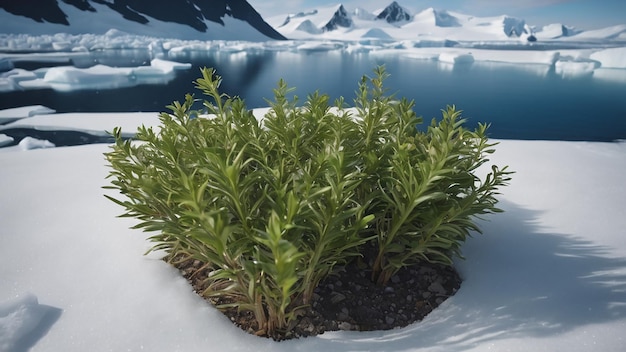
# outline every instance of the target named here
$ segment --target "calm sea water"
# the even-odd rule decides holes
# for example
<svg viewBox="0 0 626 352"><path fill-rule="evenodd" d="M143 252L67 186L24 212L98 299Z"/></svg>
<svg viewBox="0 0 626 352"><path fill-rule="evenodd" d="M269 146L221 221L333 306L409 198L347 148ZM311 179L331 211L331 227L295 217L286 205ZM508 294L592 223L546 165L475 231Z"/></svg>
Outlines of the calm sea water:
<svg viewBox="0 0 626 352"><path fill-rule="evenodd" d="M0 94L0 108L34 104L46 105L60 112L103 111L165 111L165 106L176 100L183 100L185 93L195 91L192 81L199 77L199 67L215 67L224 80L221 88L225 94L243 96L249 108L267 106L266 99L271 99L278 80L283 77L289 85L296 88L295 94L303 101L309 93L318 90L335 98L343 96L348 104L352 103L361 75L372 75L374 67L384 64L390 76L386 83L387 88L398 97L405 97L416 102L415 110L427 123L434 117L440 117L440 110L452 104L463 110L470 127L481 121L491 123L490 134L491 138L609 141L626 138L626 82L614 82L591 77L563 78L545 65L520 65L477 62L453 66L432 61L412 59L395 55L351 54L340 52L263 52L234 53L198 52L191 54L183 54L169 59L194 64L191 70L178 72L176 78L167 85L148 85L112 90L93 90L64 93L46 89ZM88 57L72 59L75 66L84 67L97 63L126 66L149 63L149 53L136 49L135 51L93 53ZM33 70L42 64L35 62L22 62L17 66Z"/></svg>

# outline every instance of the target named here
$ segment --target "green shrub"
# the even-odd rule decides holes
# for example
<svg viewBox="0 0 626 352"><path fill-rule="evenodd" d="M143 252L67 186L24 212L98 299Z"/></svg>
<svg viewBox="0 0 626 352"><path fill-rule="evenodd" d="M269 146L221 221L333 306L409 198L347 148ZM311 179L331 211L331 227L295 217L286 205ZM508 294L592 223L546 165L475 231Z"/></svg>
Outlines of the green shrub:
<svg viewBox="0 0 626 352"><path fill-rule="evenodd" d="M126 209L123 215L141 220L135 227L155 233L150 238L155 244L152 250L164 250L170 258L196 259L204 263L210 271L204 296L222 298L220 307L252 311L258 324L258 333L272 336L291 329L300 309L310 303L314 289L334 268L364 255L363 245L375 244L377 254L363 262L370 262L373 279L383 284L399 269L423 260L450 264L470 232L479 230L472 220L474 216L498 211L495 197L498 187L507 184L509 171L494 166L483 182L474 173L494 150L485 135L487 125L480 125L475 132L463 129L459 111L449 106L440 122L433 122L426 133L416 130L420 120L413 111L413 103L385 95L383 84L386 74L383 67L378 67L374 78L362 77L355 102L356 110L346 109L341 99L330 107L328 96L313 92L301 107L296 99L287 99L290 90L282 79L278 84L268 113L259 121L238 97L232 98L218 92L221 79L211 69L204 69L195 86L208 96L202 111L193 110L195 99L190 95L168 107L173 112L160 114L161 125L158 129L139 127L134 141L123 140L119 127L112 132L117 141L106 155L112 169L108 188L118 190L124 197L107 197Z"/></svg>

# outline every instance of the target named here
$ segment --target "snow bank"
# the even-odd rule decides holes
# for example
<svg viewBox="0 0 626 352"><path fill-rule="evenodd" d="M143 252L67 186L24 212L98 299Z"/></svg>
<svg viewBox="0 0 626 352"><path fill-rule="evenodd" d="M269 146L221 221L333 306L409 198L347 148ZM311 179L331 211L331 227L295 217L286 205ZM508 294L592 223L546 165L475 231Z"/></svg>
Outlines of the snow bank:
<svg viewBox="0 0 626 352"><path fill-rule="evenodd" d="M15 128L54 131L52 130L74 131L83 132L97 136L105 136L112 131L114 127L121 127L125 136L132 136L136 131L138 126L142 124L158 127L159 122L158 118L159 112L153 112L119 113L114 112L110 113L90 113L87 119L84 113L69 113L37 115L19 120L2 126L0 126L0 133L5 129L11 129Z"/></svg>

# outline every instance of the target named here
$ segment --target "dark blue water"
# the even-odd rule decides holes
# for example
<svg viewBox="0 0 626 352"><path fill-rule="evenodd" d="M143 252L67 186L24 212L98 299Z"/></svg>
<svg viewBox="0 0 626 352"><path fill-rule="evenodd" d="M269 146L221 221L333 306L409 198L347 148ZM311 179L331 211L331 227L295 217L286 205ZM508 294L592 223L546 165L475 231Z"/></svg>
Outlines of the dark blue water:
<svg viewBox="0 0 626 352"><path fill-rule="evenodd" d="M283 77L303 101L309 93L317 90L334 98L342 96L351 104L361 75L371 75L375 66L384 64L390 76L385 84L391 93L414 100L416 113L429 122L431 118L440 116L440 110L452 103L463 110L470 126L480 122L491 123L490 134L491 138L608 141L626 138L626 82L614 82L588 77L566 79L562 77L546 66L485 63L478 62L453 66L431 61L419 60L393 55L351 54L340 52L317 52L307 53L262 51L257 53L240 53L198 52L168 59L184 62L191 62L194 66L191 70L179 72L176 78L167 85L148 85L112 90L93 90L64 93L46 89L0 94L0 108L34 104L46 105L60 112L103 111L165 111L165 106L176 100L183 100L185 93L195 91L192 81L199 77L199 67L215 67L224 80L221 88L226 94L243 96L249 108L267 106L265 99L271 99L278 80ZM102 52L99 57L74 59L77 66L87 67L90 62L112 64L117 55ZM119 56L129 66L149 62L148 52L137 51Z"/></svg>

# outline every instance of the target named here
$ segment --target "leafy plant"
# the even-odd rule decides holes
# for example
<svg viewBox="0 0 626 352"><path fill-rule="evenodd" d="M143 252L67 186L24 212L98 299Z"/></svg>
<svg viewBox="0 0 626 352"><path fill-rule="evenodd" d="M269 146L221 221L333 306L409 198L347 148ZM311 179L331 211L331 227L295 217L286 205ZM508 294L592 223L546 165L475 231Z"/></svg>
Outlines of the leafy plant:
<svg viewBox="0 0 626 352"><path fill-rule="evenodd" d="M291 90L280 80L268 113L259 121L238 97L233 98L219 92L221 78L211 69L204 69L195 86L210 99L204 101L202 110L193 110L196 99L189 94L183 103L176 102L168 107L172 112L160 114L160 129L139 127L134 141L123 140L120 128L114 129L115 143L106 155L111 167L109 188L120 191L122 198L106 197L125 208L124 216L139 219L136 228L155 233L149 238L155 244L151 250L164 250L171 260L199 259L209 271L203 296L220 298L218 308L235 308L252 312L256 318L258 334L275 337L292 328L301 309L311 303L313 291L334 269L364 255L364 245L374 243L377 254L370 260L373 279L384 285L398 269L424 260L449 264L470 232L479 230L472 220L474 216L499 211L495 206L498 187L507 184L509 172L494 166L483 182L475 174L476 169L485 163L494 146L486 141L486 124L473 131L464 130L460 113L453 106L446 109L440 122L433 122L426 133L417 131L416 125L422 121L413 113L413 103L385 95L383 84L386 74L383 67L378 67L373 78L363 77L359 85L355 109L346 109L341 99L330 105L328 96L314 92L301 107L297 98L286 99Z"/></svg>

